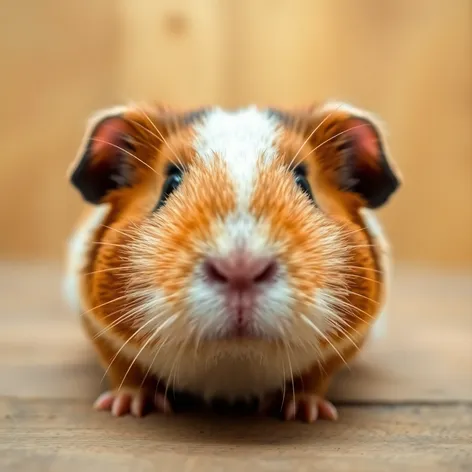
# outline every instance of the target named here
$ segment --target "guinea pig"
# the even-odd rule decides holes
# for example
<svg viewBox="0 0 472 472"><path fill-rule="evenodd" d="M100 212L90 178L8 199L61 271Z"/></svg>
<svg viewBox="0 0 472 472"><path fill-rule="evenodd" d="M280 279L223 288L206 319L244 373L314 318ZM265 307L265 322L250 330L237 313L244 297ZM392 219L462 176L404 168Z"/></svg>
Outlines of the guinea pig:
<svg viewBox="0 0 472 472"><path fill-rule="evenodd" d="M105 110L91 119L78 154L67 176L88 205L72 236L67 256L66 282L68 298L78 312L85 331L105 372L110 390L100 395L93 406L117 416L127 414L140 416L151 409L166 413L174 412L170 391L187 392L208 405L220 399L230 404L256 401L258 411L264 414L279 410L285 420L337 419L337 408L325 397L333 377L358 354L383 309L388 285L389 248L373 211L387 203L402 181L398 171L389 157L384 133L377 119L368 112L343 103L325 101L296 111L252 106L231 111L214 106L184 112L150 102Z"/></svg>

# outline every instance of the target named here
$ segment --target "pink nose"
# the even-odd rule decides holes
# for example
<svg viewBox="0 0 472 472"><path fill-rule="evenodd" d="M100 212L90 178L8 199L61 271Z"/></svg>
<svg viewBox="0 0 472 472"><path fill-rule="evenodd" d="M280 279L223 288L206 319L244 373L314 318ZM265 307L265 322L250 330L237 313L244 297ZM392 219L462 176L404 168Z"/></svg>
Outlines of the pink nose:
<svg viewBox="0 0 472 472"><path fill-rule="evenodd" d="M268 257L259 257L246 252L239 252L223 258L213 257L207 259L205 263L205 272L207 277L210 282L226 286L229 290L240 292L250 291L263 284L273 282L278 271L278 265L274 258Z"/></svg>

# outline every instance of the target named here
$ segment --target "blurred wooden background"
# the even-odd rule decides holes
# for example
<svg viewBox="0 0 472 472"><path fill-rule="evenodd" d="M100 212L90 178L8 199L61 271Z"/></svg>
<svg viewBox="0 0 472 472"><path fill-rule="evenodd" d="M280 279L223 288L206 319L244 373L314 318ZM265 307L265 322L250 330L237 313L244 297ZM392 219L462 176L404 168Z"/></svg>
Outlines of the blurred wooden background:
<svg viewBox="0 0 472 472"><path fill-rule="evenodd" d="M79 144L88 115L96 109L133 99L159 99L181 106L215 102L232 107L249 103L298 105L329 97L349 101L380 114L389 127L392 151L403 172L406 185L382 214L398 260L444 267L472 268L472 181L471 0L463 0L195 0L83 0L75 3L58 0L0 0L0 57L2 62L0 132L2 147L0 158L0 258L60 259L67 236L82 204L65 179L65 172Z"/></svg>

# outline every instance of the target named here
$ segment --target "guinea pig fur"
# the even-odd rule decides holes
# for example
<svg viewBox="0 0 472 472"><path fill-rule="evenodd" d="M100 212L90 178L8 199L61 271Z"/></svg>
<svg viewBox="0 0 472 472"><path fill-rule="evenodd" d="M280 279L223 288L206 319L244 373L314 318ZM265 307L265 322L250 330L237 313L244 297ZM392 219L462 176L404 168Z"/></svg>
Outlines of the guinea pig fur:
<svg viewBox="0 0 472 472"><path fill-rule="evenodd" d="M385 204L400 185L401 177L389 157L383 129L371 114L344 103L326 102L295 110L252 107L234 110L209 107L185 112L153 103L133 104L103 111L91 119L80 150L69 171L69 180L88 204L71 238L68 252L66 282L67 296L76 311L104 369L111 388L97 399L94 407L119 415L130 413L139 417L150 409L168 413L174 410L171 391L186 392L210 404L218 398L230 403L256 401L260 412L281 411L285 420L337 419L337 410L325 397L333 376L357 354L384 308L388 277L388 247L373 211Z"/></svg>

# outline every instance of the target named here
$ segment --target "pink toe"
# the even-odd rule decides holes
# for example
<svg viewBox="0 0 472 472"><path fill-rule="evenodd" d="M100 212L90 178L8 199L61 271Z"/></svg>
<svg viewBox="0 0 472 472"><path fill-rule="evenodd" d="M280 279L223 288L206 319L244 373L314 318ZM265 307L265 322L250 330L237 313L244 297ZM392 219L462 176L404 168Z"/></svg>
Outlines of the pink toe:
<svg viewBox="0 0 472 472"><path fill-rule="evenodd" d="M112 406L112 410L111 411L112 415L116 416L120 416L130 411L130 407L132 399L132 397L128 394L124 393L122 394L118 394Z"/></svg>
<svg viewBox="0 0 472 472"><path fill-rule="evenodd" d="M158 392L155 396L154 402L157 410L160 412L167 414L171 413L172 411L170 404L166 397L162 394Z"/></svg>
<svg viewBox="0 0 472 472"><path fill-rule="evenodd" d="M139 417L143 416L145 405L145 400L144 396L140 394L141 395L136 395L133 399L131 403L131 414L137 417Z"/></svg>
<svg viewBox="0 0 472 472"><path fill-rule="evenodd" d="M308 422L308 423L312 423L316 421L318 417L319 412L317 402L315 401L307 401L304 406L304 420Z"/></svg>
<svg viewBox="0 0 472 472"><path fill-rule="evenodd" d="M288 421L294 420L296 418L297 410L297 404L295 399L291 399L288 403L285 408L284 415L285 420Z"/></svg>
<svg viewBox="0 0 472 472"><path fill-rule="evenodd" d="M114 400L114 398L113 394L109 392L105 392L98 397L93 406L95 409L100 410L110 410Z"/></svg>
<svg viewBox="0 0 472 472"><path fill-rule="evenodd" d="M323 419L333 420L333 421L338 419L338 415L336 407L330 402L325 400L319 402L319 411L320 417L325 418Z"/></svg>

